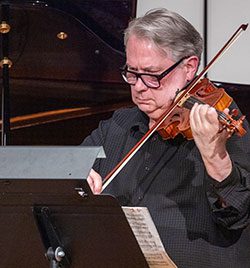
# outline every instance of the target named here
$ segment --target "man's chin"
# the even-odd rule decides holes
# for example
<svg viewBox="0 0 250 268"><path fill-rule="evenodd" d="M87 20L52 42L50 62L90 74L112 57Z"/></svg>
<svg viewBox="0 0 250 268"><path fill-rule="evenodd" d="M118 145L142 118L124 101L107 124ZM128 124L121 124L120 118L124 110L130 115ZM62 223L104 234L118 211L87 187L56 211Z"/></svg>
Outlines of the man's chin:
<svg viewBox="0 0 250 268"><path fill-rule="evenodd" d="M159 111L157 111L150 109L150 107L143 105L139 105L138 108L143 112L150 118L154 120L157 120L160 116L162 114L159 114Z"/></svg>
<svg viewBox="0 0 250 268"><path fill-rule="evenodd" d="M137 104L138 108L143 112L147 114L148 114L152 113L152 109L150 109L150 106L146 104Z"/></svg>

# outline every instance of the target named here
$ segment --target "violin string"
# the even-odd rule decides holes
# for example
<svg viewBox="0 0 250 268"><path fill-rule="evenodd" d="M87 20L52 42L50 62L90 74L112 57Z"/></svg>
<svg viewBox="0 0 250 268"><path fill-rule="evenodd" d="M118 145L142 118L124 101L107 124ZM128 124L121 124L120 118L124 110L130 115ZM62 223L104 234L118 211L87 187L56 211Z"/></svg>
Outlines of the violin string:
<svg viewBox="0 0 250 268"><path fill-rule="evenodd" d="M190 96L186 101L184 104L184 108L185 107L189 109L191 109L195 103L201 104L205 104L205 103L198 99L192 96ZM220 111L216 109L216 111L220 119L227 121L228 121L228 119L227 115L223 112Z"/></svg>

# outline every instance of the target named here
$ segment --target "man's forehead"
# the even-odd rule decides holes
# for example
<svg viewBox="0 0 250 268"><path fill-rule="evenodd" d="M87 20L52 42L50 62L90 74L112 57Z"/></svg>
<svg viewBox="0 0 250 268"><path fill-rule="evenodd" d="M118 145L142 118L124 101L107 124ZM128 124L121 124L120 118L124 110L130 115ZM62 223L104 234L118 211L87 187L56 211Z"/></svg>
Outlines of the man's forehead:
<svg viewBox="0 0 250 268"><path fill-rule="evenodd" d="M152 71L159 71L163 69L165 69L173 64L173 61L162 55L157 57L153 55L149 55L133 57L133 55L128 55L126 61L126 65L130 68L137 70Z"/></svg>
<svg viewBox="0 0 250 268"><path fill-rule="evenodd" d="M131 36L128 41L126 48L126 52L127 64L132 65L134 65L133 61L134 62L142 62L140 63L147 66L145 67L150 67L150 65L155 66L156 61L167 61L172 62L171 57L169 57L170 53L168 53L162 48L159 47L154 44L151 40L139 38L135 36Z"/></svg>

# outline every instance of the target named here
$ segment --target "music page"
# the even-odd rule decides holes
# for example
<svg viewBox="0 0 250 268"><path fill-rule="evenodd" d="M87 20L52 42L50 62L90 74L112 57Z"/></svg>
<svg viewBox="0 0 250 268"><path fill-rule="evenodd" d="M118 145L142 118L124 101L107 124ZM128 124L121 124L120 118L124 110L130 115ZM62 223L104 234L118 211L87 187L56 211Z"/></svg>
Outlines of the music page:
<svg viewBox="0 0 250 268"><path fill-rule="evenodd" d="M128 221L133 232L144 255L150 268L177 268L177 267L167 254L162 243L157 230L154 224L150 214L146 207L122 207Z"/></svg>

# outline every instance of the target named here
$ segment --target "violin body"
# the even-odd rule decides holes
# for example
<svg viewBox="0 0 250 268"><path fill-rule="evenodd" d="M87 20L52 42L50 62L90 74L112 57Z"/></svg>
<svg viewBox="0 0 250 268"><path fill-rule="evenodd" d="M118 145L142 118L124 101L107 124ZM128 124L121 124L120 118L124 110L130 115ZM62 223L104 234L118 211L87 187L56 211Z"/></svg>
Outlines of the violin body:
<svg viewBox="0 0 250 268"><path fill-rule="evenodd" d="M213 84L206 78L204 78L195 85L189 93L185 100L182 104L177 106L175 110L169 115L161 126L157 130L164 140L165 139L175 138L178 134L182 134L185 138L189 140L193 139L189 118L190 111L196 101L201 104L207 104L215 108L218 112L222 112L229 107L233 99L227 94L223 88L218 88Z"/></svg>

